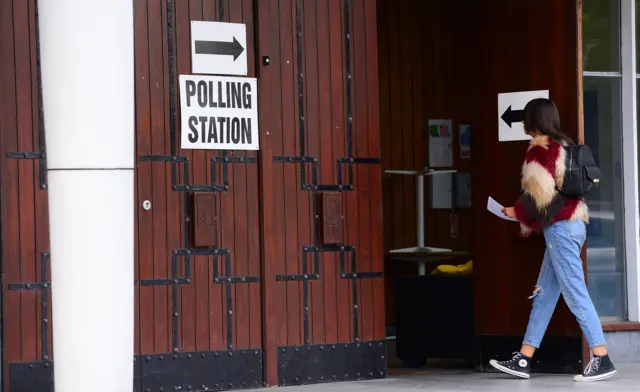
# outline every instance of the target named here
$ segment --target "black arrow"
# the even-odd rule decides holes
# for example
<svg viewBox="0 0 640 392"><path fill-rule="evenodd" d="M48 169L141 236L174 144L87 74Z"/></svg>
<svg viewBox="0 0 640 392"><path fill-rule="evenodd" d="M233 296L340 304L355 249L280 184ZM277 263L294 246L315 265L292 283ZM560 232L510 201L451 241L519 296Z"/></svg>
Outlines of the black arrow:
<svg viewBox="0 0 640 392"><path fill-rule="evenodd" d="M504 122L511 127L513 123L523 122L524 118L524 110L512 110L510 105L501 117Z"/></svg>
<svg viewBox="0 0 640 392"><path fill-rule="evenodd" d="M234 56L234 61L244 52L244 48L234 37L233 42L207 41L195 41L195 54L221 55L225 55Z"/></svg>

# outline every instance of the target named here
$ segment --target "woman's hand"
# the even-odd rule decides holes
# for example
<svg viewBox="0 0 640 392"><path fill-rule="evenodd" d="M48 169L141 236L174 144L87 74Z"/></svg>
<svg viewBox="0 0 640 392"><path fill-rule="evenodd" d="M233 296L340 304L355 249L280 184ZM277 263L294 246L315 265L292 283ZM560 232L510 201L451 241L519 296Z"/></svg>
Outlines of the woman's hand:
<svg viewBox="0 0 640 392"><path fill-rule="evenodd" d="M505 209L504 207L502 211L504 215L505 215L509 218L515 219L516 217L516 215L514 207L506 207Z"/></svg>

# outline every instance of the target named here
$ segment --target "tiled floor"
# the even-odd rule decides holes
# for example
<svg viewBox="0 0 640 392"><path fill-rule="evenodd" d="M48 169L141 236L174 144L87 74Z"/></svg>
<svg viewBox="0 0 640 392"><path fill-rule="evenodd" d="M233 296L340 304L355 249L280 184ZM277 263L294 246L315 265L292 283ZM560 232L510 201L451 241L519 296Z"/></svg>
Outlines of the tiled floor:
<svg viewBox="0 0 640 392"><path fill-rule="evenodd" d="M492 392L545 391L557 392L568 391L595 391L636 392L640 391L640 363L632 364L618 365L618 375L612 379L596 383L574 383L570 375L542 375L534 374L530 380L513 379L499 374L464 371L431 370L419 373L393 376L383 380L345 383L337 383L275 389L285 392L304 392L325 391L352 392L365 391L370 392L383 391L387 392L402 391L426 391L449 392L473 391Z"/></svg>

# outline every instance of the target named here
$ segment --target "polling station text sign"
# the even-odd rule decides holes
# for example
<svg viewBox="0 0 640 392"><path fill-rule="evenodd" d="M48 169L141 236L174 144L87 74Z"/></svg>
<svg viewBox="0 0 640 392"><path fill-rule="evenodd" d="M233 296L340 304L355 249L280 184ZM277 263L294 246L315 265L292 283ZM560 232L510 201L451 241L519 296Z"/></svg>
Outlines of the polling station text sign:
<svg viewBox="0 0 640 392"><path fill-rule="evenodd" d="M259 150L257 98L258 100L257 82L255 78L228 77L224 76L180 75L181 137L181 149L237 150Z"/></svg>

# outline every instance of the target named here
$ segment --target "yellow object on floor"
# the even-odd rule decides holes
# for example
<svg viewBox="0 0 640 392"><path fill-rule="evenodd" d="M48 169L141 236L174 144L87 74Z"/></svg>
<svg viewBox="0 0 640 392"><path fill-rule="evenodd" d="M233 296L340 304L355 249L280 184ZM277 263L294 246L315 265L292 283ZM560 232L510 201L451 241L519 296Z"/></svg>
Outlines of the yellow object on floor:
<svg viewBox="0 0 640 392"><path fill-rule="evenodd" d="M453 265L441 265L436 268L430 275L471 275L473 270L472 260L467 262L467 263L455 266Z"/></svg>

